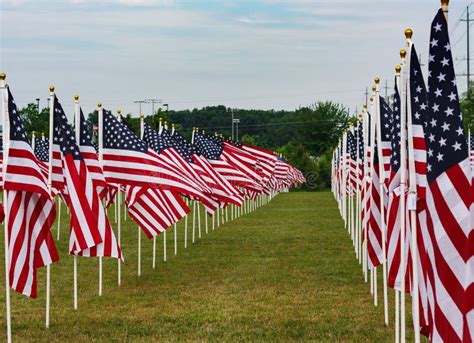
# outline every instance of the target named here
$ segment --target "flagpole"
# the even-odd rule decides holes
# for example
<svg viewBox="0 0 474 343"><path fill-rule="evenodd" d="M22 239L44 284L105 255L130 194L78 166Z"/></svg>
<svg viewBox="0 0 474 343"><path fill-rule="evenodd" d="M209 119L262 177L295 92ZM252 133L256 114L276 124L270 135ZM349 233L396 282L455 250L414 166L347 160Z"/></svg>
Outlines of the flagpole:
<svg viewBox="0 0 474 343"><path fill-rule="evenodd" d="M138 262L137 268L137 272L138 276L141 276L141 229L139 225L138 228L138 233L137 237L138 241L137 243L138 247L138 251L137 264ZM140 139L143 140L144 132L144 116L141 112L140 115ZM155 266L155 258L154 260L155 254L154 256L155 251L153 251L153 269ZM155 247L155 239L156 235L154 238L153 244L154 242L154 249Z"/></svg>
<svg viewBox="0 0 474 343"><path fill-rule="evenodd" d="M411 246L412 270L412 298L412 313L415 339L415 343L420 343L419 304L418 279L418 256L417 233L417 223L416 219L417 211L417 185L415 165L412 118L411 97L411 92L410 87L407 87L407 116L408 143L409 179L408 208L410 212ZM410 28L404 31L408 47L410 53L407 62L407 69L411 70L411 51L413 44L411 39L413 32ZM407 84L410 84L410 74L408 74L408 79Z"/></svg>
<svg viewBox="0 0 474 343"><path fill-rule="evenodd" d="M80 125L81 121L80 114L79 97L77 94L74 98L74 113L75 115L74 120L75 136L77 144L80 144ZM77 300L78 281L77 268L77 255L73 254L73 300L74 308L76 311L78 307ZM59 219L58 221L58 233L59 231ZM62 201L58 197L59 203Z"/></svg>
<svg viewBox="0 0 474 343"><path fill-rule="evenodd" d="M208 216L207 211L204 211L205 227L206 236L208 233Z"/></svg>
<svg viewBox="0 0 474 343"><path fill-rule="evenodd" d="M201 224L200 207L201 207L199 203L197 203L197 209L198 225L198 236L200 240L201 238Z"/></svg>
<svg viewBox="0 0 474 343"><path fill-rule="evenodd" d="M49 153L48 176L48 190L51 195L52 189L52 170L53 148L53 143L54 117L54 110L55 88L52 84L49 88L50 92L50 96L49 131ZM50 316L50 263L46 267L46 313L45 324L46 328L49 328Z"/></svg>
<svg viewBox="0 0 474 343"><path fill-rule="evenodd" d="M400 193L400 255L401 285L400 302L401 300L400 313L401 317L400 326L401 331L400 336L401 342L405 342L406 332L406 323L405 316L406 318L405 301L405 274L406 270L405 251L405 242L406 220L405 210L406 206L406 196L405 196L407 176L406 171L406 129L405 131L406 123L407 89L407 66L405 60L406 54L406 50L400 50L400 56L402 59L402 70L400 78L402 95L401 98L401 115L400 144Z"/></svg>
<svg viewBox="0 0 474 343"><path fill-rule="evenodd" d="M163 259L165 263L167 260L167 249L166 245L167 241L167 229L165 229L163 233ZM164 125L162 125L162 121L160 119L159 124L159 131L160 135L163 129L163 128L167 128L167 123L165 120Z"/></svg>
<svg viewBox="0 0 474 343"><path fill-rule="evenodd" d="M177 224L175 221L174 226L174 255L177 255Z"/></svg>
<svg viewBox="0 0 474 343"><path fill-rule="evenodd" d="M376 105L376 117L377 133L379 144L377 145L378 149L379 163L379 175L380 195L379 193L380 201L380 209L382 241L382 247L383 261L382 265L383 281L384 316L385 323L388 327L389 322L388 311L387 276L386 247L386 234L385 211L385 193L384 189L385 181L385 167L382 144L382 132L380 106L380 95L379 88L380 78L376 77L375 79L376 91L375 99Z"/></svg>
<svg viewBox="0 0 474 343"><path fill-rule="evenodd" d="M8 232L8 221L9 217L7 202L8 201L7 192L4 187L3 192L3 205L5 210L4 225L4 242L5 264L5 291L6 313L7 335L7 343L12 343L11 322L10 283L9 269L9 255ZM8 105L8 94L5 81L6 77L5 73L0 73L0 88L2 91L2 110L3 114L2 118L3 136L3 149L2 174L3 180L5 180L6 172L6 163L8 152L9 125L7 126L6 116L9 115L7 107Z"/></svg>
<svg viewBox="0 0 474 343"><path fill-rule="evenodd" d="M196 205L196 201L193 201L192 221L192 242L194 245L195 241L195 219ZM193 127L191 142L193 145L194 143L194 136L197 129L198 128Z"/></svg>
<svg viewBox="0 0 474 343"><path fill-rule="evenodd" d="M99 163L102 168L103 156L103 112L102 103L98 101L98 146L99 154L98 152ZM103 263L102 258L103 257L99 256L99 287L98 292L100 297L102 294L102 287ZM118 243L120 247L120 229L118 229ZM120 186L118 186L118 193L120 193ZM119 266L120 264L120 258L119 260ZM120 219L120 213L119 216Z"/></svg>

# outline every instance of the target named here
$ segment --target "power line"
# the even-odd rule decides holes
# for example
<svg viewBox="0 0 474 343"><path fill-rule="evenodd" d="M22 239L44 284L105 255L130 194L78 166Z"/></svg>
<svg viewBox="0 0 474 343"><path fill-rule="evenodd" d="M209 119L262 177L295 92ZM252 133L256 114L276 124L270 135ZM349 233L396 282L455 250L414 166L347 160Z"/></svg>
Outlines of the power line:
<svg viewBox="0 0 474 343"><path fill-rule="evenodd" d="M259 124L245 125L241 125L240 128L264 127L271 126L292 125L299 124L316 123L331 122L335 122L332 120L328 120L320 119L322 120L302 121L289 122L279 123L273 123ZM221 129L225 129L232 128L229 126L216 126L214 127L207 127L201 128L205 130ZM337 123L336 123L336 126L343 126Z"/></svg>

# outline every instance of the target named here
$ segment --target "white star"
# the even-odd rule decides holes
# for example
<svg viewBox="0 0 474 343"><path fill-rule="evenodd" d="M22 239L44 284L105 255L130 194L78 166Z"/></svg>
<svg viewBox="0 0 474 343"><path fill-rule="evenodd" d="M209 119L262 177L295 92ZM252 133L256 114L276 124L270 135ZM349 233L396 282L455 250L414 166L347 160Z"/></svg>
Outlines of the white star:
<svg viewBox="0 0 474 343"><path fill-rule="evenodd" d="M445 110L446 116L450 116L453 115L453 109L452 109L449 107Z"/></svg>
<svg viewBox="0 0 474 343"><path fill-rule="evenodd" d="M438 32L441 30L442 26L438 23L435 23L437 24L433 27L437 33Z"/></svg>
<svg viewBox="0 0 474 343"><path fill-rule="evenodd" d="M442 94L442 90L438 88L437 88L435 92L436 97L440 97Z"/></svg>
<svg viewBox="0 0 474 343"><path fill-rule="evenodd" d="M444 123L442 126L444 132L445 131L449 130L449 127L451 125L445 122Z"/></svg>
<svg viewBox="0 0 474 343"><path fill-rule="evenodd" d="M449 41L444 47L446 50L446 52L450 50L451 48Z"/></svg>
<svg viewBox="0 0 474 343"><path fill-rule="evenodd" d="M439 142L440 146L446 146L446 139L445 138L441 138Z"/></svg>
<svg viewBox="0 0 474 343"><path fill-rule="evenodd" d="M428 151L428 156L432 157L433 155L433 151L434 150L430 149Z"/></svg>
<svg viewBox="0 0 474 343"><path fill-rule="evenodd" d="M448 96L451 102L452 101L456 100L456 94L453 92L452 91L450 95L448 95Z"/></svg>
<svg viewBox="0 0 474 343"><path fill-rule="evenodd" d="M453 144L454 151L461 150L461 144L457 142L455 142L454 146Z"/></svg>
<svg viewBox="0 0 474 343"><path fill-rule="evenodd" d="M445 81L445 78L446 74L440 73L438 77L437 77L439 82L444 81Z"/></svg>
<svg viewBox="0 0 474 343"><path fill-rule="evenodd" d="M420 105L420 107L423 111L424 110L427 108L427 104L424 103Z"/></svg>
<svg viewBox="0 0 474 343"><path fill-rule="evenodd" d="M435 113L439 111L439 105L438 104L434 104L432 108Z"/></svg>
<svg viewBox="0 0 474 343"><path fill-rule="evenodd" d="M430 164L428 164L427 167L427 171L430 172L431 172L432 168Z"/></svg>
<svg viewBox="0 0 474 343"><path fill-rule="evenodd" d="M434 47L438 45L438 40L434 39L430 42L432 48L433 47Z"/></svg>
<svg viewBox="0 0 474 343"><path fill-rule="evenodd" d="M441 62L443 66L445 66L449 65L449 60L444 57L442 61Z"/></svg>
<svg viewBox="0 0 474 343"><path fill-rule="evenodd" d="M435 136L432 134L430 134L429 139L430 142L434 142L435 140Z"/></svg>
<svg viewBox="0 0 474 343"><path fill-rule="evenodd" d="M440 153L437 153L439 154L435 157L438 159L438 163L439 162L443 160L443 157L444 155Z"/></svg>
<svg viewBox="0 0 474 343"><path fill-rule="evenodd" d="M459 136L464 134L463 129L464 128L460 127L455 131L458 133L458 137Z"/></svg>
<svg viewBox="0 0 474 343"><path fill-rule="evenodd" d="M422 89L420 86L417 86L416 91L417 93L421 93Z"/></svg>

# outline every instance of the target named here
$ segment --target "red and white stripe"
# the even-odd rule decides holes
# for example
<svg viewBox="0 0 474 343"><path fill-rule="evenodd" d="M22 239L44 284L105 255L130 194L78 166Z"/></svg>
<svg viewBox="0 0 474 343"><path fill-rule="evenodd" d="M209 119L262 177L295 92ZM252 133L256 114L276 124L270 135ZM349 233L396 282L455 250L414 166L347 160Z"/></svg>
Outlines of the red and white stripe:
<svg viewBox="0 0 474 343"><path fill-rule="evenodd" d="M189 213L189 209L183 200L179 196L170 191L150 188L146 189L139 187L132 187L128 186L126 194L126 202L130 216L139 226L150 239L164 231L174 223L178 221Z"/></svg>

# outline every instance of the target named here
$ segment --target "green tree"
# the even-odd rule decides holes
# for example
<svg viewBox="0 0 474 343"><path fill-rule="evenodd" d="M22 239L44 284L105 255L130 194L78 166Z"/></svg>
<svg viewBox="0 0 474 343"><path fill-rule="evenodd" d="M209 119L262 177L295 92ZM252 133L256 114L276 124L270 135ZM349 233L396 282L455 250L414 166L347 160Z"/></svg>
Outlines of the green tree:
<svg viewBox="0 0 474 343"><path fill-rule="evenodd" d="M474 82L471 81L468 91L464 92L462 95L460 103L462 112L463 118L464 127L467 133L468 129L470 129L472 133L474 129Z"/></svg>
<svg viewBox="0 0 474 343"><path fill-rule="evenodd" d="M26 130L30 135L34 130L38 136L43 133L47 136L49 133L49 108L43 108L38 114L38 109L36 104L30 103L28 105L20 110L20 116L22 119Z"/></svg>

